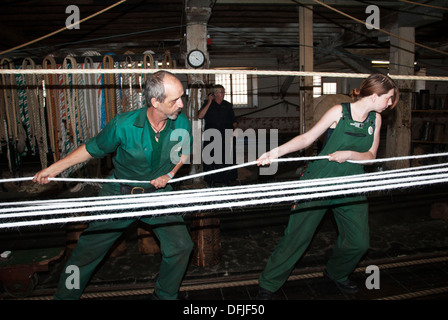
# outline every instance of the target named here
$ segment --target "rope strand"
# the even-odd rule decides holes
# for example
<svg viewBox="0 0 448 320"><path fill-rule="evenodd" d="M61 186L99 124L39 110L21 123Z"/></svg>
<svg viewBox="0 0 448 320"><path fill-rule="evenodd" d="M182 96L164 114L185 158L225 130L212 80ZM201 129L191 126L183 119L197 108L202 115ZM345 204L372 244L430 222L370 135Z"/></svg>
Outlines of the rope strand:
<svg viewBox="0 0 448 320"><path fill-rule="evenodd" d="M116 198L99 200L94 197L65 202L55 202L51 204L47 202L40 202L37 206L34 202L30 202L31 206L23 206L18 208L10 207L0 209L0 220L17 216L13 214L7 214L16 211L20 212L20 217L83 212L126 210L132 209L156 207L168 203L174 203L178 206L187 204L245 199L249 197L257 198L290 194L303 194L316 192L331 191L336 188L341 190L369 186L373 183L380 185L417 181L422 181L432 179L437 175L436 179L448 178L448 168L421 170L417 172L384 172L380 174L371 173L366 175L358 175L348 176L336 179L332 178L289 182L290 183L275 183L268 185L253 185L242 188L227 187L225 194L221 189L208 192L198 189L183 194L175 192L168 194L148 194L138 197ZM42 213L38 211L45 209L51 209ZM80 209L72 209L75 207L84 207ZM108 206L103 208L100 206Z"/></svg>
<svg viewBox="0 0 448 320"><path fill-rule="evenodd" d="M0 204L0 219L23 218L27 220L1 223L0 228L7 228L73 222L139 217L152 215L185 214L189 212L199 212L222 209L315 199L342 195L346 196L354 194L388 190L448 182L448 163L434 165L347 176L321 179L230 187L218 189L196 189L181 191L145 194L137 196L132 195L108 197L96 197L87 199L35 201L8 203ZM33 220L28 220L30 216L57 216L65 213L71 216L60 218L49 218ZM411 156L383 159L378 161L392 161L405 158L413 158L423 156ZM308 157L306 158L289 158L276 160L295 161L311 158L315 159L323 157ZM176 203L176 206L167 206L166 203ZM117 180L108 179L108 182L117 182ZM83 215L73 217L74 213ZM114 211L105 215L105 211ZM447 154L436 154L441 157ZM435 154L422 157L436 156Z"/></svg>
<svg viewBox="0 0 448 320"><path fill-rule="evenodd" d="M353 73L321 72L303 71L285 71L263 70L252 70L208 69L167 69L165 70L175 74L197 74L204 75L227 74L231 73L236 74L242 74L264 76L293 76L300 77L313 76L330 77L353 78L367 78L371 74ZM75 70L71 69L60 69L54 70L50 69L30 70L0 69L0 74L90 74L112 74L119 73L123 75L130 74L150 74L166 69L144 69L139 68L133 69L79 69ZM448 77L432 76L400 75L396 75L390 74L389 76L395 80L415 80L438 81L448 81Z"/></svg>
<svg viewBox="0 0 448 320"><path fill-rule="evenodd" d="M215 203L198 206L176 207L157 209L152 209L148 211L127 212L123 212L104 215L81 216L49 219L45 219L30 221L9 222L0 224L0 228L6 228L30 226L40 225L55 224L73 222L83 222L99 220L104 220L128 218L174 214L185 214L191 212L201 212L213 210L233 208L238 207L272 204L282 202L288 202L338 196L342 195L347 196L354 194L388 190L441 183L448 183L448 175L445 175L441 178L433 179L422 181L403 182L394 184L389 184L385 186L378 186L364 187L348 190L341 190L315 193L303 195L292 195L269 198L245 200L237 202L236 201L219 203Z"/></svg>

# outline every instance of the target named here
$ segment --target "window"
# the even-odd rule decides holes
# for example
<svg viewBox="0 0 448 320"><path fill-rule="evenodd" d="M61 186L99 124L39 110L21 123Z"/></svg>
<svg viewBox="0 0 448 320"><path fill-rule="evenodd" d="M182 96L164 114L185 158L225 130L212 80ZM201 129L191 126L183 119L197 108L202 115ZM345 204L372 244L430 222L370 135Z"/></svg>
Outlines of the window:
<svg viewBox="0 0 448 320"><path fill-rule="evenodd" d="M320 76L313 76L313 98L316 98L322 95L329 94L336 94L337 92L337 83L335 82L322 82L322 80Z"/></svg>
<svg viewBox="0 0 448 320"><path fill-rule="evenodd" d="M320 76L313 76L313 98L316 98L322 95L321 78Z"/></svg>
<svg viewBox="0 0 448 320"><path fill-rule="evenodd" d="M323 88L323 94L336 94L337 92L337 84L334 82L327 82L323 84L322 90Z"/></svg>
<svg viewBox="0 0 448 320"><path fill-rule="evenodd" d="M241 74L237 73L231 74L215 74L215 79L214 83L217 84L223 85L226 91L225 99L232 103L235 108L242 107L254 107L258 106L257 79L256 75ZM234 69L237 70L250 70L248 69Z"/></svg>

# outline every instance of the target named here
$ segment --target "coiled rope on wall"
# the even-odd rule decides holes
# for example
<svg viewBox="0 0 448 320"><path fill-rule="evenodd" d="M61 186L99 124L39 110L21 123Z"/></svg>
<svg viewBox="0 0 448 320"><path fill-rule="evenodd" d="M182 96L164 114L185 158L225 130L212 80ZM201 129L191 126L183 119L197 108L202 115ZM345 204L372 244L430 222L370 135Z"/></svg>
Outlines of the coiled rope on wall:
<svg viewBox="0 0 448 320"><path fill-rule="evenodd" d="M16 172L17 158L16 152L19 139L17 125L16 127L18 116L17 111L18 93L13 89L13 84L15 81L14 75L10 74L2 74L1 81L5 88L2 92L2 116L4 128L4 137L7 147L9 171ZM5 58L0 61L0 68L4 70L15 67L11 59Z"/></svg>
<svg viewBox="0 0 448 320"><path fill-rule="evenodd" d="M30 119L33 136L31 136L31 140L38 146L39 156L42 167L47 167L47 154L46 154L48 147L46 135L47 134L47 130L44 107L43 90L41 95L39 92L40 88L40 83L42 83L43 76L41 74L32 73L24 75L25 79L25 87L28 111L31 115ZM31 71L37 71L37 67L34 61L29 58L24 58L22 65L22 71L26 70ZM15 128L20 128L21 126L16 122Z"/></svg>
<svg viewBox="0 0 448 320"><path fill-rule="evenodd" d="M88 124L86 132L86 140L93 136L100 131L99 118L100 111L98 107L99 96L96 87L100 80L101 75L89 74L85 74L83 80L83 82L86 87L83 91L84 95L84 99L86 106L86 123ZM96 69L100 67L100 63L94 63L94 62L91 56L87 56L84 60L83 69ZM89 55L95 54L95 52L89 52Z"/></svg>
<svg viewBox="0 0 448 320"><path fill-rule="evenodd" d="M106 55L104 63L94 62L92 58L101 55L97 52L87 51L82 56L84 60L79 62L76 60L82 58L71 55L64 57L61 63L57 64L54 55L47 55L43 60L41 65L37 65L33 59L28 57L23 59L21 65L17 66L8 58L1 59L1 69L14 69L20 73L1 74L0 83L2 87L0 94L0 140L6 143L9 168L13 176L21 176L22 158L28 155L38 155L42 167L46 167L50 158L54 162L65 156L89 138L97 134L115 114L144 106L142 80L143 74L127 74L123 77L133 80L127 82L127 88L132 93L127 106L123 106L120 98L125 94L124 89L116 86L117 79L124 76L118 73L104 75L101 67L117 69L120 65L120 61L114 62L111 55ZM146 51L144 59L149 60L145 69L154 68L154 61L151 55ZM91 70L97 70L97 73L79 73L78 70ZM131 68L137 67L137 61L131 61ZM81 164L71 170L74 172L86 164ZM102 111L107 112L107 119L102 115ZM105 101L101 104L102 94ZM115 83L111 81L115 77ZM102 82L103 77L106 81Z"/></svg>
<svg viewBox="0 0 448 320"><path fill-rule="evenodd" d="M58 85L59 81L57 75L45 75L46 91L44 91L46 99L47 112L48 126L48 134L50 142L52 154L53 154L53 161L56 161L60 159L60 155L61 127L60 114L59 109L59 105L58 101L59 97L58 91L55 89ZM57 65L55 60L53 56L49 55L43 59L42 65L44 69L57 69Z"/></svg>

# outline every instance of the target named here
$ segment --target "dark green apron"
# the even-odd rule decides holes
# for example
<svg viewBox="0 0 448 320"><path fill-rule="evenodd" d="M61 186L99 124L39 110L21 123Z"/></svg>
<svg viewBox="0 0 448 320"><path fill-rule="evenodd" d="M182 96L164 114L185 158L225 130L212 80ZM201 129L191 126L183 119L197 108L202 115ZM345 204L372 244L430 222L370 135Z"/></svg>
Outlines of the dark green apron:
<svg viewBox="0 0 448 320"><path fill-rule="evenodd" d="M301 201L291 213L289 221L285 234L270 257L264 270L260 276L259 281L260 286L272 292L277 291L288 278L296 264L310 244L316 229L327 210L331 208L338 228L338 238L331 256L327 264L326 269L331 278L337 281L345 281L369 247L368 207L366 197L361 195L347 197L341 196L310 201ZM352 120L349 104L343 104L343 114L336 127L327 140L320 155L327 155L339 150L349 150L361 152L366 152L371 148L374 137L376 113L372 111L363 123ZM362 165L348 162L341 163L331 162L325 159L311 162L303 174L302 179L309 179L324 178L360 174L364 172Z"/></svg>

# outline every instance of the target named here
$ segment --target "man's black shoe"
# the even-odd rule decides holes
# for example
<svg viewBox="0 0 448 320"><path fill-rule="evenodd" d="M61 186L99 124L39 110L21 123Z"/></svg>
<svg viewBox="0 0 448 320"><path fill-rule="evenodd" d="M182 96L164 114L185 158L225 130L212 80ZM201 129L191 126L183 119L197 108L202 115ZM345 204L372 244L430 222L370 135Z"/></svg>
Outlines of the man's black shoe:
<svg viewBox="0 0 448 320"><path fill-rule="evenodd" d="M273 293L270 291L261 287L259 287L258 293L256 297L257 300L272 300Z"/></svg>
<svg viewBox="0 0 448 320"><path fill-rule="evenodd" d="M358 292L358 287L356 283L348 279L344 281L336 281L330 278L326 269L324 271L324 278L329 281L333 282L342 292L349 294L354 294Z"/></svg>
<svg viewBox="0 0 448 320"><path fill-rule="evenodd" d="M179 292L177 300L187 300L187 296L188 297L187 293L183 292ZM159 296L155 293L155 291L151 294L150 299L151 300L161 300Z"/></svg>

